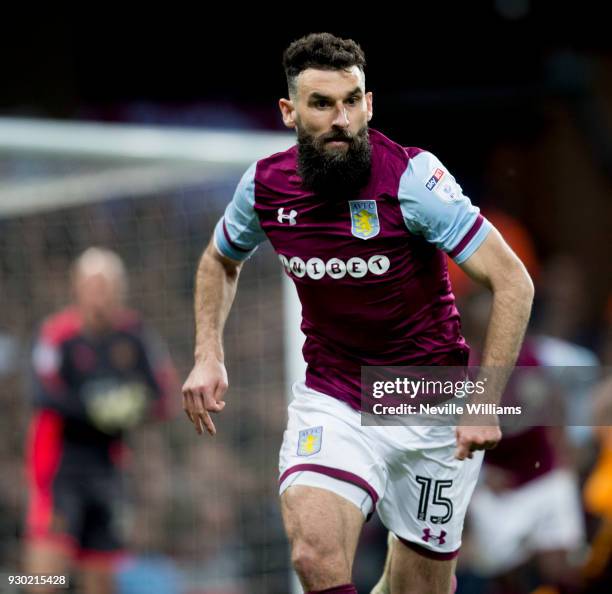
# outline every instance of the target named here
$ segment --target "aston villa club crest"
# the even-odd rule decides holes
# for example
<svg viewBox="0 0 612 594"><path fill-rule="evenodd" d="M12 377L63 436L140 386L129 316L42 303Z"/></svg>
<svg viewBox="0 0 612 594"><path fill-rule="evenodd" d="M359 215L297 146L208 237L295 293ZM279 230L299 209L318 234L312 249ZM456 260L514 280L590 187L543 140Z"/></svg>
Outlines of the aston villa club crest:
<svg viewBox="0 0 612 594"><path fill-rule="evenodd" d="M380 230L380 224L377 209L377 204L375 200L361 200L359 201L349 201L350 212L351 216L351 231L353 236L366 240L376 236Z"/></svg>
<svg viewBox="0 0 612 594"><path fill-rule="evenodd" d="M298 445L298 450L297 452L298 456L309 456L317 453L320 451L322 443L322 438L323 426L316 427L302 430L299 432Z"/></svg>

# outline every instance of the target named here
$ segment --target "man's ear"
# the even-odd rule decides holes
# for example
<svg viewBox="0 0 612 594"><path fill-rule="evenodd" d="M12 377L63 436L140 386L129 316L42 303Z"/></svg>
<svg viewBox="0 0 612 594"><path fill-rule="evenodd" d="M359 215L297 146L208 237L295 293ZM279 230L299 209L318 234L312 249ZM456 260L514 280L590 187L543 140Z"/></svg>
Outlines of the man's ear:
<svg viewBox="0 0 612 594"><path fill-rule="evenodd" d="M367 109L368 116L367 120L368 122L372 119L373 115L373 96L372 92L368 92L365 94Z"/></svg>
<svg viewBox="0 0 612 594"><path fill-rule="evenodd" d="M295 120L295 109L293 104L293 100L282 98L279 101L279 106L282 116L284 125L289 128L293 129L296 125Z"/></svg>

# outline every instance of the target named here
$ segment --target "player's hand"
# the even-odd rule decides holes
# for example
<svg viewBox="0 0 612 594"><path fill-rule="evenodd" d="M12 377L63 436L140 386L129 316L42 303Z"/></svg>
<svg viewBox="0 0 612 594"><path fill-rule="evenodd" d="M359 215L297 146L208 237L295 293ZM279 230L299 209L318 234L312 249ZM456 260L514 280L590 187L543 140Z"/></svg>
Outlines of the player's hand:
<svg viewBox="0 0 612 594"><path fill-rule="evenodd" d="M473 458L473 452L477 450L490 449L494 448L502 438L502 433L498 424L468 426L460 424L456 429L456 439L457 447L455 451L455 458L462 460Z"/></svg>
<svg viewBox="0 0 612 594"><path fill-rule="evenodd" d="M204 427L212 437L216 434L216 429L209 413L217 413L222 411L226 404L223 398L228 387L227 373L224 364L211 355L196 362L182 389L183 399L183 407L188 417L195 427L198 434L204 434Z"/></svg>

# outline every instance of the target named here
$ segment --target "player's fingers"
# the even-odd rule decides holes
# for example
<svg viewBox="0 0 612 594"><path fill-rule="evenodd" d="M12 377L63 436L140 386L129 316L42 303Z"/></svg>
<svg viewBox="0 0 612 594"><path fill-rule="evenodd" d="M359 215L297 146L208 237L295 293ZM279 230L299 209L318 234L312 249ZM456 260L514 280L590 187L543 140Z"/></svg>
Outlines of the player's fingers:
<svg viewBox="0 0 612 594"><path fill-rule="evenodd" d="M205 409L211 412L221 412L225 406L225 401L221 400L224 390L221 390L217 387L212 394L209 391L205 396L204 401L204 405Z"/></svg>
<svg viewBox="0 0 612 594"><path fill-rule="evenodd" d="M455 458L462 461L468 459L472 459L473 457L473 453L467 448L462 447L456 449Z"/></svg>
<svg viewBox="0 0 612 594"><path fill-rule="evenodd" d="M191 399L191 392L184 389L182 394L183 402L183 409L191 422L195 424L194 421L191 410L192 410Z"/></svg>
<svg viewBox="0 0 612 594"><path fill-rule="evenodd" d="M206 409L205 402L206 398L204 392L198 392L193 395L194 405L194 416L196 420L196 430L201 436L204 432L204 427L212 435L214 435L214 426Z"/></svg>
<svg viewBox="0 0 612 594"><path fill-rule="evenodd" d="M200 414L206 410L205 403L205 394L200 390L192 392L193 406L193 413Z"/></svg>
<svg viewBox="0 0 612 594"><path fill-rule="evenodd" d="M187 395L191 391L189 379L182 385L181 391L183 395Z"/></svg>
<svg viewBox="0 0 612 594"><path fill-rule="evenodd" d="M216 428L208 412L204 410L204 412L197 415L199 420L204 426L208 432L212 436L216 436ZM199 433L201 434L203 433L202 429L202 425L200 425L199 428L200 429Z"/></svg>
<svg viewBox="0 0 612 594"><path fill-rule="evenodd" d="M224 409L226 405L225 401L221 401L219 402L215 401L211 396L210 398L206 399L204 409L210 412L216 413L220 412Z"/></svg>
<svg viewBox="0 0 612 594"><path fill-rule="evenodd" d="M225 408L226 404L226 402L224 401L218 401L220 402L216 402L216 410L212 411L213 412L220 412Z"/></svg>
<svg viewBox="0 0 612 594"><path fill-rule="evenodd" d="M473 450L483 449L483 444L477 439L471 438L465 434L459 433L457 439L457 447L455 457L460 460L471 459L473 458Z"/></svg>
<svg viewBox="0 0 612 594"><path fill-rule="evenodd" d="M495 435L490 439L489 438L488 444L486 449L492 449L496 447L501 440L502 438L502 434L501 430L498 429Z"/></svg>
<svg viewBox="0 0 612 594"><path fill-rule="evenodd" d="M478 439L472 444L471 449L474 450L485 450L494 448L497 444L499 440L495 437L491 438L483 439Z"/></svg>
<svg viewBox="0 0 612 594"><path fill-rule="evenodd" d="M222 379L217 383L214 392L214 400L217 402L221 402L228 388L228 384L226 380Z"/></svg>
<svg viewBox="0 0 612 594"><path fill-rule="evenodd" d="M459 442L455 451L455 458L459 460L465 460L469 453L469 449L467 448L465 444Z"/></svg>
<svg viewBox="0 0 612 594"><path fill-rule="evenodd" d="M216 433L216 428L208 412L209 408L207 404L209 400L208 392L199 391L193 394L194 408L194 416L198 422L196 428L199 434L203 434L203 427L207 430L210 435L214 436Z"/></svg>
<svg viewBox="0 0 612 594"><path fill-rule="evenodd" d="M203 422L200 418L200 415L205 412L202 403L201 396L197 393L190 391L186 396L187 407L186 411L188 416L194 425L195 429L198 434L204 433Z"/></svg>

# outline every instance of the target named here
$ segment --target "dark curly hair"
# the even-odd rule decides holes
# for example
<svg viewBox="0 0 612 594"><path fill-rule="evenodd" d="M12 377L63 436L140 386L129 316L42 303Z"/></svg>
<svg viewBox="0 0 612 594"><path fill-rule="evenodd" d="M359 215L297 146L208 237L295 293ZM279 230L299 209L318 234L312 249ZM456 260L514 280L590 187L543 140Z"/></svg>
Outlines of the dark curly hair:
<svg viewBox="0 0 612 594"><path fill-rule="evenodd" d="M328 33L313 33L292 42L285 51L283 57L283 65L287 79L287 83L290 94L294 94L297 89L296 80L298 75L307 68L315 68L327 70L347 69L357 65L363 73L366 65L364 52L356 42L350 39L343 39Z"/></svg>

